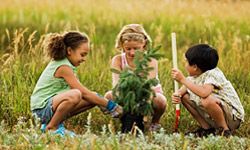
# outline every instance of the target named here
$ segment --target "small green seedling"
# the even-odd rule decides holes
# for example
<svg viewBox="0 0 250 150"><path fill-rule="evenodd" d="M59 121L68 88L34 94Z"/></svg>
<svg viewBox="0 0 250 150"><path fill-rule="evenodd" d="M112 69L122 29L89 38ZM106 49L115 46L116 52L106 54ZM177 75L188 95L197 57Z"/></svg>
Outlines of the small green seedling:
<svg viewBox="0 0 250 150"><path fill-rule="evenodd" d="M113 88L112 93L113 93L114 99L119 105L123 106L124 112L127 113L146 116L151 115L153 112L153 105L152 100L155 95L154 90L153 92L152 87L157 85L158 84L158 80L154 78L155 79L148 79L149 72L155 68L153 68L148 66L149 62L153 59L158 59L163 56L157 52L159 50L161 46L157 46L156 48L152 48L152 47L145 51L136 51L134 62L135 66L136 66L135 69L127 68L122 71L118 71L118 70L112 68L111 71L115 73L120 74L120 78L117 85Z"/></svg>

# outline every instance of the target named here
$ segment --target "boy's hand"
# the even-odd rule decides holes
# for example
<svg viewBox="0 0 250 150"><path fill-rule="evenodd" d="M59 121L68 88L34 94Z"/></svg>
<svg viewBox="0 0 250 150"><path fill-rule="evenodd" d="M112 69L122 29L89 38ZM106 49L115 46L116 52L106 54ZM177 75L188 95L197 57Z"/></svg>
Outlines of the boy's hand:
<svg viewBox="0 0 250 150"><path fill-rule="evenodd" d="M181 83L183 83L181 82L185 80L185 77L182 72L177 69L173 68L171 74L173 79Z"/></svg>
<svg viewBox="0 0 250 150"><path fill-rule="evenodd" d="M173 104L177 104L181 103L181 95L178 93L173 93L172 96L172 102Z"/></svg>

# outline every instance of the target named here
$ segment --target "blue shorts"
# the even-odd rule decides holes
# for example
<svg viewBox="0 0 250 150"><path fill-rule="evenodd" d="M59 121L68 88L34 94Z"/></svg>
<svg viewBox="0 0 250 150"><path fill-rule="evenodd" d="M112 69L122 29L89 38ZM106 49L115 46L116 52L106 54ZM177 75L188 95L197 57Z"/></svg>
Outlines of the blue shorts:
<svg viewBox="0 0 250 150"><path fill-rule="evenodd" d="M35 117L39 118L42 124L48 124L52 117L54 113L52 109L52 98L53 97L49 98L47 103L44 108L38 109L33 110L32 113L34 116L35 114Z"/></svg>

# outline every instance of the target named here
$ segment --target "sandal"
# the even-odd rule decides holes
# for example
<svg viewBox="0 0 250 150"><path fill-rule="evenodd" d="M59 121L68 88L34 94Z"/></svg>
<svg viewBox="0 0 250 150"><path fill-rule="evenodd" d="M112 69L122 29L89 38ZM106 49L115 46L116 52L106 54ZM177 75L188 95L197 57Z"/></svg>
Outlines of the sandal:
<svg viewBox="0 0 250 150"><path fill-rule="evenodd" d="M162 126L158 123L152 123L149 128L149 131L154 132L159 131L161 127Z"/></svg>
<svg viewBox="0 0 250 150"><path fill-rule="evenodd" d="M232 131L229 129L225 130L222 128L218 128L217 135L226 137L227 138L231 136L232 136Z"/></svg>
<svg viewBox="0 0 250 150"><path fill-rule="evenodd" d="M184 134L187 135L192 134L196 137L206 137L211 134L214 135L215 135L216 130L214 129L216 128L213 128L205 129L201 127L196 130L192 132L188 132Z"/></svg>

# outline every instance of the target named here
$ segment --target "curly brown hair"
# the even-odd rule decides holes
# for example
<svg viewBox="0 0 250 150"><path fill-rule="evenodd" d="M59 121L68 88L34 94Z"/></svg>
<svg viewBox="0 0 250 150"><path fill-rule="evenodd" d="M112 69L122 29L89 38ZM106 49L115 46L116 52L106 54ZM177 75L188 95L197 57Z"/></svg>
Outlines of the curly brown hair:
<svg viewBox="0 0 250 150"><path fill-rule="evenodd" d="M77 48L80 44L89 42L88 36L77 31L71 31L64 34L53 33L48 35L47 39L45 41L45 47L47 50L50 57L55 60L60 60L64 59L67 55L67 48L72 48L73 50Z"/></svg>

